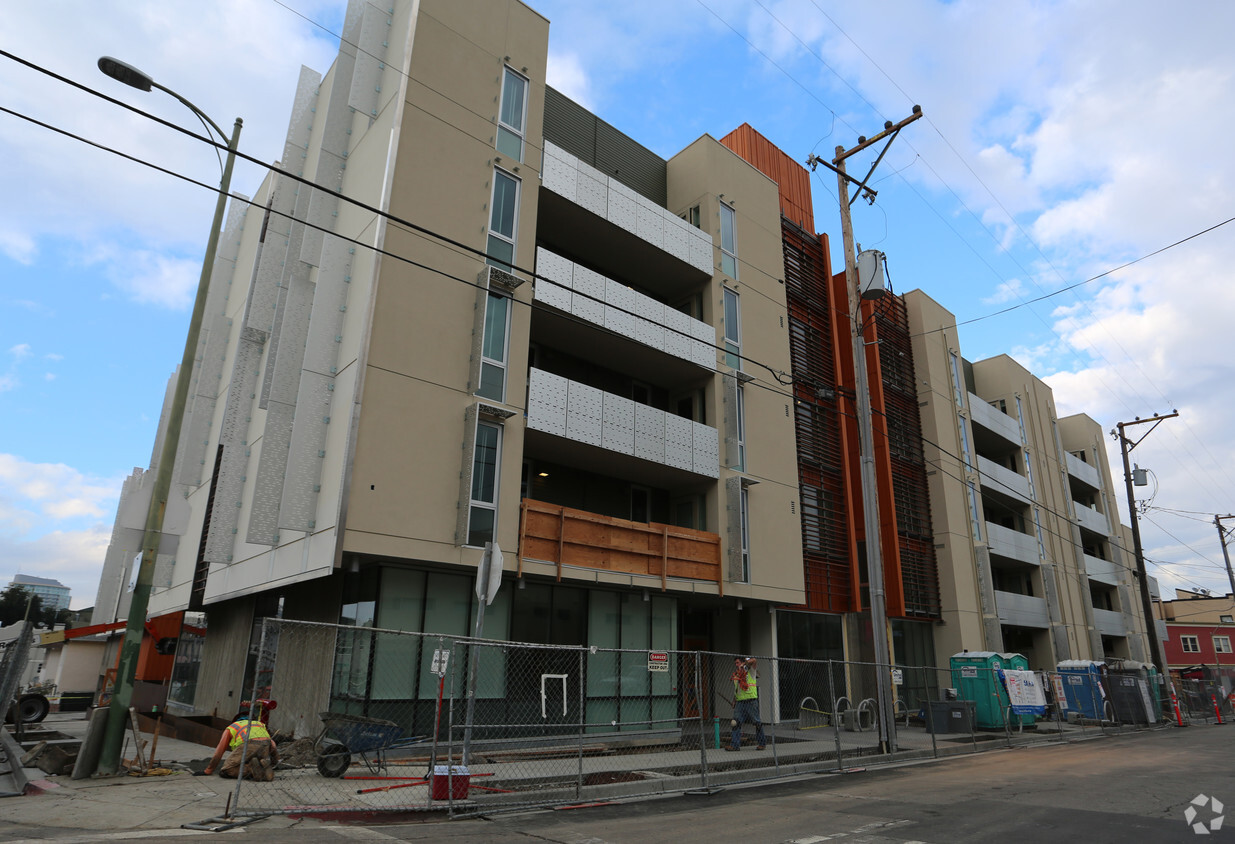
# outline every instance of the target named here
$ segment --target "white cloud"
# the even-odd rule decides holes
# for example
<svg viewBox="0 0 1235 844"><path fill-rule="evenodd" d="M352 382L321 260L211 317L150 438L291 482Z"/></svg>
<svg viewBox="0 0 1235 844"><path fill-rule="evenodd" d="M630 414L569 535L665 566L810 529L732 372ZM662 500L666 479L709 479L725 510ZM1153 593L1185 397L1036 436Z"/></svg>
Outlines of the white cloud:
<svg viewBox="0 0 1235 844"><path fill-rule="evenodd" d="M594 108L590 80L582 62L576 54L550 51L547 63L547 83L588 110Z"/></svg>
<svg viewBox="0 0 1235 844"><path fill-rule="evenodd" d="M33 238L28 234L15 231L6 231L0 230L0 253L23 265L31 265L35 260L37 253L37 247Z"/></svg>
<svg viewBox="0 0 1235 844"><path fill-rule="evenodd" d="M122 3L102 15L90 0L69 0L54 7L23 3L6 10L6 28L26 34L15 53L30 61L195 132L204 131L189 111L165 93L139 93L104 77L94 65L98 55L114 55L150 73L161 84L182 94L226 128L237 114L245 119L240 148L260 160L274 161L281 156L290 106L302 62L323 72L333 59L337 43L293 12L276 4L229 0L186 6L143 0ZM0 206L0 253L20 262L33 263L44 239L71 237L86 256L105 243L113 250L190 256L198 262L215 201L215 194L14 118L0 120L0 147L6 151L6 195L23 199ZM0 75L0 98L13 110L206 183L218 183L219 168L213 148L5 59L6 71ZM177 267L146 267L146 280L120 286L132 298L168 307L185 307ZM338 0L308 0L297 4L297 11L314 18L339 16ZM261 168L238 162L233 184L239 192L250 192L262 176ZM90 24L65 27L64 20L86 21ZM161 285L172 275L172 293Z"/></svg>
<svg viewBox="0 0 1235 844"><path fill-rule="evenodd" d="M995 305L1022 300L1025 296L1024 286L1020 280L1015 278L999 284L991 295L980 300L985 304Z"/></svg>
<svg viewBox="0 0 1235 844"><path fill-rule="evenodd" d="M122 479L93 478L62 464L35 463L12 454L0 454L0 556L11 574L19 572L58 579L73 590L75 607L90 605L94 598L106 548L110 539L110 522L117 505Z"/></svg>

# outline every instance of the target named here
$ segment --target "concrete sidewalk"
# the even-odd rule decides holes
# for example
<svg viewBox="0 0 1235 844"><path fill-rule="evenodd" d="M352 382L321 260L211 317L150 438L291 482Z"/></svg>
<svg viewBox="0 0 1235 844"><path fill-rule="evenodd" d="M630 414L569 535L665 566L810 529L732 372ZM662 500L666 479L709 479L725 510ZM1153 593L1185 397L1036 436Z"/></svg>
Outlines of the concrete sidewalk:
<svg viewBox="0 0 1235 844"><path fill-rule="evenodd" d="M104 833L109 832L180 829L181 825L223 816L237 781L213 776L193 776L191 771L204 769L214 750L198 744L160 737L153 760L172 773L139 777L126 774L74 780L67 776L49 776L35 766L23 769L33 789L26 796L6 798L0 805L0 840L28 838L28 832L38 828L40 838L62 837L77 832ZM84 738L87 724L85 713L50 714L40 726L77 738ZM282 828L317 823L311 820L295 821L281 815L259 821L265 827ZM133 746L130 734L123 757L133 757ZM146 750L149 754L151 737L146 733Z"/></svg>
<svg viewBox="0 0 1235 844"><path fill-rule="evenodd" d="M204 768L214 749L197 744L160 737L154 761L168 773L142 777L123 775L73 780L68 776L48 776L35 767L24 771L37 793L5 799L0 816L0 840L72 838L90 834L170 830L224 816L234 798L237 782L216 776L196 777L190 772ZM698 750L630 756L587 758L582 761L588 772L688 768L699 762ZM357 802L355 784L318 777L315 770L291 770L276 778L268 797L280 796L271 805L286 806L322 802L281 793L309 782L317 792L333 787L341 790L336 805ZM784 745L779 757L782 777L818 773L819 763L813 762L798 770L796 763L830 749L835 739L821 733L809 732ZM971 743L965 736L940 737L940 757L1059 739L1064 736L1029 732L1025 735ZM770 747L768 753L731 755L713 747L705 752L718 765L711 776L714 785L750 784L752 770L726 770L739 763L771 760L778 747ZM855 755L850 759L873 765L932 756L932 740L919 728L901 732L902 752L897 758ZM517 764L519 776L531 782L551 780L553 762L528 760L517 763L496 761L488 766L509 776ZM667 782L616 783L603 787L608 799L650 795L653 785L664 785L666 795L683 787L672 775ZM85 737L87 721L84 713L52 714L40 725L79 739ZM338 821L274 814L257 822L261 829L339 825ZM429 807L427 799L420 815L422 821L446 819L446 807ZM843 734L846 745L870 743L870 735ZM1065 731L1097 738L1102 732L1068 726ZM133 756L131 734L122 755ZM251 791L244 799L249 808L254 798ZM354 816L349 823L366 822ZM354 809L376 808L357 804Z"/></svg>

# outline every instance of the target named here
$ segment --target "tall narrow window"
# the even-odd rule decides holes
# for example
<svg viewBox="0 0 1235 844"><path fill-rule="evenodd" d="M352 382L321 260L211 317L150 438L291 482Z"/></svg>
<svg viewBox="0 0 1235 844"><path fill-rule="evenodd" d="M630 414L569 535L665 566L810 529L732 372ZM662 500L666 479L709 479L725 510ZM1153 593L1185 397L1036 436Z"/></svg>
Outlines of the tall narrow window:
<svg viewBox="0 0 1235 844"><path fill-rule="evenodd" d="M982 534L979 516L978 494L973 482L971 480L968 484L968 502L972 525L974 533L974 539L977 543L982 541Z"/></svg>
<svg viewBox="0 0 1235 844"><path fill-rule="evenodd" d="M733 468L739 471L745 471L745 414L744 385L738 385L736 390L737 402L737 428L735 435L737 443L738 459L737 465Z"/></svg>
<svg viewBox="0 0 1235 844"><path fill-rule="evenodd" d="M964 382L961 375L961 370L959 356L955 351L949 353L950 355L954 387L955 400L959 408L964 408L965 404L965 391Z"/></svg>
<svg viewBox="0 0 1235 844"><path fill-rule="evenodd" d="M751 578L750 565L750 530L749 511L748 490L744 485L740 492L740 515L743 582L749 583Z"/></svg>
<svg viewBox="0 0 1235 844"><path fill-rule="evenodd" d="M1023 408L1022 407L1021 397L1018 394L1015 398L1016 401L1017 415L1022 444L1028 444Z"/></svg>
<svg viewBox="0 0 1235 844"><path fill-rule="evenodd" d="M735 214L734 209L722 202L720 206L721 236L721 268L723 273L736 280L738 276L736 253L735 220Z"/></svg>
<svg viewBox="0 0 1235 844"><path fill-rule="evenodd" d="M487 299L483 338L479 386L475 394L498 401L504 401L510 313L510 298L490 292Z"/></svg>
<svg viewBox="0 0 1235 844"><path fill-rule="evenodd" d="M498 484L498 470L500 459L501 429L498 425L480 421L477 426L472 473L472 482L467 545L481 546L494 539L496 525Z"/></svg>
<svg viewBox="0 0 1235 844"><path fill-rule="evenodd" d="M527 79L509 68L506 68L503 82L496 147L499 152L521 162L523 158L523 149L526 118L526 97L528 85Z"/></svg>
<svg viewBox="0 0 1235 844"><path fill-rule="evenodd" d="M973 457L969 439L967 421L965 417L958 414L958 420L962 450L962 454L964 461L966 470L973 471Z"/></svg>
<svg viewBox="0 0 1235 844"><path fill-rule="evenodd" d="M742 370L741 345L741 334L739 296L736 292L728 288L723 288L723 295L724 345L726 350L725 362L731 369Z"/></svg>
<svg viewBox="0 0 1235 844"><path fill-rule="evenodd" d="M490 224L487 248L488 263L510 272L515 259L515 245L517 230L517 221L519 186L518 180L501 170L495 170L494 174Z"/></svg>

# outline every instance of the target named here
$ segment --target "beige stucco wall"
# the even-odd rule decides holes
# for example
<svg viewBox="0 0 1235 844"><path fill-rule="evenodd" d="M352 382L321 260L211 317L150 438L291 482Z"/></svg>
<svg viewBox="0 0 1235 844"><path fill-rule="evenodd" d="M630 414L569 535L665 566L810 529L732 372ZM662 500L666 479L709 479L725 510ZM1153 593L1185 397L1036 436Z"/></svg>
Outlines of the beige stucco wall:
<svg viewBox="0 0 1235 844"><path fill-rule="evenodd" d="M778 383L764 365L785 373L790 371L778 186L714 138L705 135L671 158L668 164L668 208L678 214L697 204L700 208L700 226L715 240L715 273L704 300L703 320L716 327L716 343L723 346L723 286L728 286L739 294L743 372L754 378L744 386L745 410L746 471L739 473L721 467L720 487L735 474L759 482L749 487L751 584L726 583L726 595L795 603L805 600L798 495L796 440L789 388ZM720 195L735 210L735 241L739 279L731 279L720 272ZM708 419L725 420L724 390L715 384L708 392ZM710 496L709 524L725 525L727 518L724 495ZM721 356L718 370L728 372Z"/></svg>
<svg viewBox="0 0 1235 844"><path fill-rule="evenodd" d="M936 659L938 665L947 665L948 657L965 649L982 650L990 646L986 640L974 552L975 543L967 499L966 472L962 459L958 409L954 399L950 351L960 352L954 316L919 289L904 294L909 325L921 415L924 453L928 471L928 484L940 588L942 625L935 628Z"/></svg>
<svg viewBox="0 0 1235 844"><path fill-rule="evenodd" d="M381 258L376 285L348 510L344 550L431 561L475 564L480 552L454 544L461 497L459 479L464 460L465 412L476 401L469 389L475 308L484 301L474 285L484 266L483 258L392 224L386 228L385 250L436 269L432 271L387 257ZM503 161L501 167L521 181L515 266L530 268L533 262L548 22L519 2L423 2L412 48L406 106L399 135L390 206L393 216L447 235L476 250L485 250L494 167L496 114L505 64L530 78L524 162ZM520 469L532 284L515 291L511 314L506 407L516 414L504 424L499 481L499 545L512 550L517 542Z"/></svg>

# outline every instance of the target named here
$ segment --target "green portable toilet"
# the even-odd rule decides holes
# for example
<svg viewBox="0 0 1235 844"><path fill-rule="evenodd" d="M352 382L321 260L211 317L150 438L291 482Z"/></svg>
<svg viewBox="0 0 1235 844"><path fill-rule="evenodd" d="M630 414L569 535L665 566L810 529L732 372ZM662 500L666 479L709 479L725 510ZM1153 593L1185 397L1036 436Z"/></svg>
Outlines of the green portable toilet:
<svg viewBox="0 0 1235 844"><path fill-rule="evenodd" d="M1028 725L1035 722L1032 714L1008 715L1010 702L1002 680L998 674L1000 669L1025 670L1029 668L1027 658L1020 654L983 651L956 653L950 659L952 684L957 690L959 699L975 701L975 724L978 728L991 729L1003 729L1006 723Z"/></svg>

